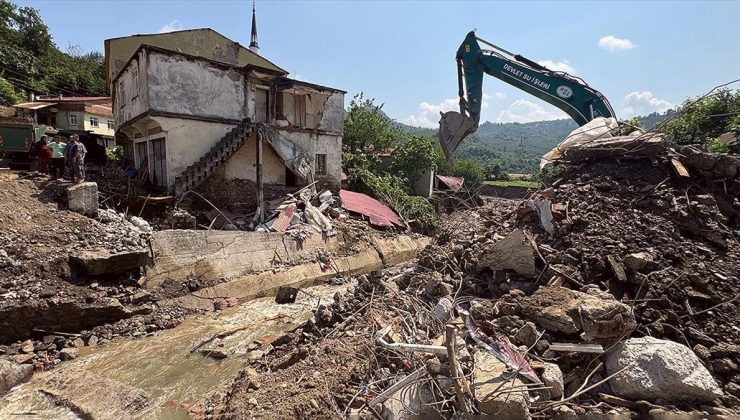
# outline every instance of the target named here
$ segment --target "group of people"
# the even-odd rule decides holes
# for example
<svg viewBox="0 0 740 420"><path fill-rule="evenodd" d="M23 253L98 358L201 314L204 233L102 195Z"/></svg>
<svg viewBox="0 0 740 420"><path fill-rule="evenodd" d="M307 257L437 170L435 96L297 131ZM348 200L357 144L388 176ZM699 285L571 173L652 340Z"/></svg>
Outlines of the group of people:
<svg viewBox="0 0 740 420"><path fill-rule="evenodd" d="M35 149L37 157L37 171L48 174L57 179L67 177L75 183L83 182L85 177L85 156L88 151L77 135L74 134L69 137L69 141L65 142L63 137L58 135L53 137L53 140L49 143L47 135L43 135L35 145Z"/></svg>

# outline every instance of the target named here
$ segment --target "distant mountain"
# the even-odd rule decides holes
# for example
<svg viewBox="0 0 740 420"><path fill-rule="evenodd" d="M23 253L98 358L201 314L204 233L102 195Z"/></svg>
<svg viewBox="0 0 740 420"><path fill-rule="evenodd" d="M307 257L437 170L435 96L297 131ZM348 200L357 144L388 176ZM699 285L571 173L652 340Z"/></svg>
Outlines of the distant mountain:
<svg viewBox="0 0 740 420"><path fill-rule="evenodd" d="M456 152L456 157L464 159L475 159L485 165L499 163L507 171L511 173L531 173L538 169L540 157L557 145L573 130L578 126L572 119L557 120L522 123L495 123L487 121L481 124L476 132L465 140ZM653 113L639 118L643 125L648 129L673 115L674 111L670 110L664 114ZM428 136L436 136L437 129L414 127L399 123L399 127L408 132Z"/></svg>

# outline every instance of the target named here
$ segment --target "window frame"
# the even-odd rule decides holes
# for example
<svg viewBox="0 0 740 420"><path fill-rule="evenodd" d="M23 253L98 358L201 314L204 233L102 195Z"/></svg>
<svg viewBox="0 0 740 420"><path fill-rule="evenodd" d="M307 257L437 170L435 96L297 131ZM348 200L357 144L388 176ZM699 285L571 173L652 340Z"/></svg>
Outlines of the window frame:
<svg viewBox="0 0 740 420"><path fill-rule="evenodd" d="M315 174L318 175L327 175L327 168L326 159L327 155L325 154L317 153L315 156Z"/></svg>
<svg viewBox="0 0 740 420"><path fill-rule="evenodd" d="M112 120L107 120L107 126L109 130L115 130L115 122Z"/></svg>
<svg viewBox="0 0 740 420"><path fill-rule="evenodd" d="M75 113L69 113L68 116L68 122L70 126L77 126L77 114Z"/></svg>
<svg viewBox="0 0 740 420"><path fill-rule="evenodd" d="M93 127L98 128L99 126L99 121L98 117L90 116L89 119L90 126Z"/></svg>

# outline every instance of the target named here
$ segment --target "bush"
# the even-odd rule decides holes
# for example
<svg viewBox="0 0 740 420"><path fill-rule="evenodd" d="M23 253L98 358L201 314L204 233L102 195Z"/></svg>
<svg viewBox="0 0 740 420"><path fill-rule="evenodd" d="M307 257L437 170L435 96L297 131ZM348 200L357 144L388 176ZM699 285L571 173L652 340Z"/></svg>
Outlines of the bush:
<svg viewBox="0 0 740 420"><path fill-rule="evenodd" d="M411 196L406 192L404 181L399 177L388 174L377 174L370 170L363 168L356 170L348 177L352 190L368 194L391 206L406 220L419 220L427 231L432 231L436 225L437 216L434 208L425 197Z"/></svg>
<svg viewBox="0 0 740 420"><path fill-rule="evenodd" d="M482 185L486 178L486 172L483 166L477 161L470 159L462 159L454 162L450 170L450 175L462 177L465 179L464 184L468 190L472 192L477 190Z"/></svg>
<svg viewBox="0 0 740 420"><path fill-rule="evenodd" d="M15 90L12 84L3 78L0 77L0 105L7 106L11 106L18 103L23 102L24 98L23 94Z"/></svg>
<svg viewBox="0 0 740 420"><path fill-rule="evenodd" d="M625 121L620 124L619 131L619 135L628 135L639 129L644 129L644 125L638 117L634 117L630 119Z"/></svg>
<svg viewBox="0 0 740 420"><path fill-rule="evenodd" d="M740 90L723 89L703 98L687 99L678 109L676 118L658 125L659 129L668 135L671 140L679 144L696 143L706 143L724 133L733 129L738 121L737 115L740 111Z"/></svg>
<svg viewBox="0 0 740 420"><path fill-rule="evenodd" d="M105 152L106 153L106 157L108 161L119 161L123 158L124 152L123 148L121 146L117 146L112 148L107 148Z"/></svg>
<svg viewBox="0 0 740 420"><path fill-rule="evenodd" d="M437 159L435 145L432 139L424 136L412 135L402 143L395 151L391 169L393 173L405 179L410 187L415 183L424 172L435 168L435 163Z"/></svg>
<svg viewBox="0 0 740 420"><path fill-rule="evenodd" d="M723 153L725 154L730 152L730 149L729 145L715 138L710 140L707 144L707 151L714 153Z"/></svg>

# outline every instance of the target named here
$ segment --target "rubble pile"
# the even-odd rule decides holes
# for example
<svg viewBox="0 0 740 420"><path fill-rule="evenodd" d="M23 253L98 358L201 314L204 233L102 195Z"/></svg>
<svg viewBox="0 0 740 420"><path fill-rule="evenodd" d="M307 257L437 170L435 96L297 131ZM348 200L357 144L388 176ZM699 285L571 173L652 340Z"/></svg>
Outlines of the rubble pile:
<svg viewBox="0 0 740 420"><path fill-rule="evenodd" d="M147 264L149 259L148 239L151 229L143 219L128 219L112 210L100 209L94 218L68 211L59 203L65 196L64 183L53 181L45 176L1 173L0 185L0 264L0 358L23 364L32 364L37 369L44 369L74 357L80 346L86 344L90 335L85 330L103 324L116 323L101 332L100 338L142 331L149 332L151 323L168 329L168 315L179 322L183 314L154 313L151 304L155 299L140 287L141 276L138 267ZM141 328L131 327L143 323Z"/></svg>
<svg viewBox="0 0 740 420"><path fill-rule="evenodd" d="M737 416L740 403L740 330L739 326L740 254L737 194L731 195L738 181L716 171L701 173L688 161L689 179L677 173L675 158L669 155L651 159L590 161L563 171L549 188L523 201L496 199L479 208L460 210L445 219L434 243L422 251L415 266L358 279L356 290L316 309L313 319L256 358L224 397L205 408L207 414L238 418L240 412L257 416L331 416L405 418L415 415L449 417L458 413L483 414L504 418L571 417L578 415L662 415L679 414Z"/></svg>

